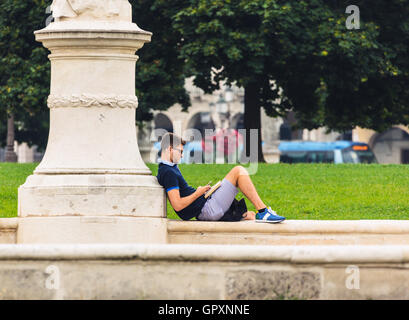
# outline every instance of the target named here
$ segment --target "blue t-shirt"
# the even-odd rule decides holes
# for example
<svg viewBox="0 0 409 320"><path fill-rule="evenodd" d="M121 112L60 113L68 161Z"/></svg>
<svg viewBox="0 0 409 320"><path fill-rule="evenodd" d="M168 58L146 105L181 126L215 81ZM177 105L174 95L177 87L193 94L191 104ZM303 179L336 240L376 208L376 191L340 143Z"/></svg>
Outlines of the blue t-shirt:
<svg viewBox="0 0 409 320"><path fill-rule="evenodd" d="M184 197L188 196L192 194L197 190L190 186L183 177L178 167L174 163L173 165L161 163L159 165L157 178L160 185L161 185L165 188L166 192L168 192L174 189L179 189L180 197ZM203 195L187 207L180 211L175 211L181 219L185 220L189 220L199 215L207 199L206 200Z"/></svg>

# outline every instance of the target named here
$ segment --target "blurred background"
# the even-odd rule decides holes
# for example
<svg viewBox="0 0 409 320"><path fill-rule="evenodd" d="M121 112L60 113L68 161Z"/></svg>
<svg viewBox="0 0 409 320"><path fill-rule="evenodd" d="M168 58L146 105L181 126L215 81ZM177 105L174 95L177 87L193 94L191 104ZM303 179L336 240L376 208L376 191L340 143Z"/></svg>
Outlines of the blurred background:
<svg viewBox="0 0 409 320"><path fill-rule="evenodd" d="M250 142L245 133L252 129L259 130L259 151L255 161L271 163L362 163L409 164L409 11L408 1L356 1L351 8L349 1L241 0L224 1L190 0L161 1L157 0L129 1L133 6L133 20L142 28L154 33L152 41L139 52L140 60L137 64L135 92L140 102L135 121L140 151L146 162L156 162L160 152L158 132L186 133L191 128L202 134L188 143L183 161L187 163L239 161ZM32 0L21 2L2 0L0 7L0 162L40 162L47 144L49 118L47 104L49 89L50 67L47 50L34 41L33 31L43 28L52 21L50 6L52 1ZM206 130L212 130L211 134L204 140Z"/></svg>

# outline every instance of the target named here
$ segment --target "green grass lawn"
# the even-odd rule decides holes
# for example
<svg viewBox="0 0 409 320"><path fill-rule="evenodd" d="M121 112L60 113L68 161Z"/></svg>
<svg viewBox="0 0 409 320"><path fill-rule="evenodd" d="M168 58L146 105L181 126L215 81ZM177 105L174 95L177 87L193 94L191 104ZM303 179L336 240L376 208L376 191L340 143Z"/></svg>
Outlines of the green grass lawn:
<svg viewBox="0 0 409 320"><path fill-rule="evenodd" d="M318 164L314 165L306 164L293 165L279 164L261 164L256 174L252 176L255 185L266 204L289 219L407 219L409 215L409 166L399 165L334 165ZM37 164L12 164L0 163L0 217L14 217L17 213L17 189L33 171ZM234 165L180 165L181 170L189 184L193 186L204 185L211 180L215 183L223 178ZM168 218L177 218L172 208L168 205ZM157 172L157 165L148 165L155 176ZM247 201L249 208L254 210L253 206ZM244 196L239 193L238 198Z"/></svg>

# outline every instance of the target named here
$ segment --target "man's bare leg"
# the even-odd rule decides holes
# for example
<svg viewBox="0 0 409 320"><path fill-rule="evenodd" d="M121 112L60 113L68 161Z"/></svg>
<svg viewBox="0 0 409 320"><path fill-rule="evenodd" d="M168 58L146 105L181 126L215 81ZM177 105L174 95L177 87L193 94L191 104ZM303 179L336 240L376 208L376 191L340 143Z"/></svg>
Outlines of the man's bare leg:
<svg viewBox="0 0 409 320"><path fill-rule="evenodd" d="M263 202L259 196L255 187L247 171L243 166L237 166L229 172L225 178L227 180L240 189L243 194L250 200L257 210L260 210L266 208L266 206Z"/></svg>

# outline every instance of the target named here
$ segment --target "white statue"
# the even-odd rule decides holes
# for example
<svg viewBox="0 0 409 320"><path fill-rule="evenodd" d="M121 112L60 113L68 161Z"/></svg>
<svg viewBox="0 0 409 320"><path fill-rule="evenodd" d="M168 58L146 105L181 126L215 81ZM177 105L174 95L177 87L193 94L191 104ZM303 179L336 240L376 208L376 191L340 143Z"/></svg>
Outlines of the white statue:
<svg viewBox="0 0 409 320"><path fill-rule="evenodd" d="M70 18L79 17L85 15L89 17L98 18L112 18L116 16L120 15L122 9L125 4L129 6L129 2L126 0L53 0L51 7L53 13L53 17L58 21L62 18Z"/></svg>
<svg viewBox="0 0 409 320"><path fill-rule="evenodd" d="M76 17L77 15L73 9L69 1L70 0L53 0L53 2L51 5L51 9L53 13L53 17L58 21L61 17Z"/></svg>

